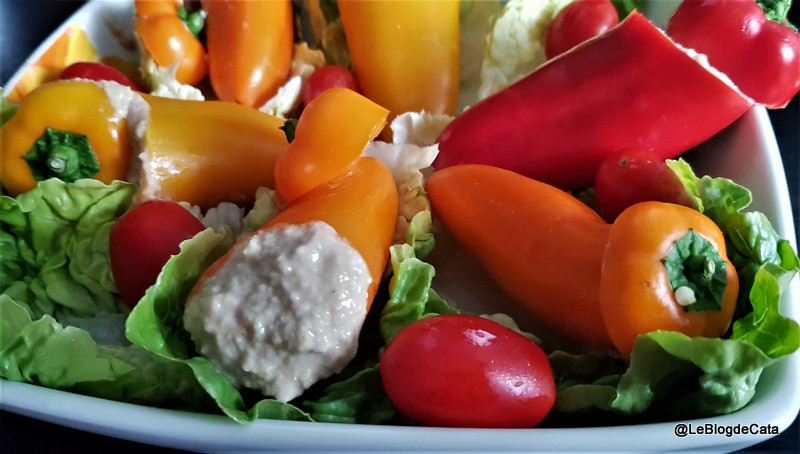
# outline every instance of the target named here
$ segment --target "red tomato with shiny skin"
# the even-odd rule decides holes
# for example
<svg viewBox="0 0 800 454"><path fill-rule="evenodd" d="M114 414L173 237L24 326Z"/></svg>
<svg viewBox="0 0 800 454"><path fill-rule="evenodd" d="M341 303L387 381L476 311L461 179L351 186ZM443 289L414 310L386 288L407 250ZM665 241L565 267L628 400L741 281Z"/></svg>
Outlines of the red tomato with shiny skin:
<svg viewBox="0 0 800 454"><path fill-rule="evenodd" d="M552 58L595 36L602 34L619 23L619 14L610 0L577 0L562 9L556 16L548 27L545 44L545 53L548 58Z"/></svg>
<svg viewBox="0 0 800 454"><path fill-rule="evenodd" d="M642 150L633 150L617 155L611 156L602 161L596 173L594 192L597 208L603 218L612 223L620 213L633 204L645 201L656 201L673 203L693 207L694 203L677 176L667 165L665 160L655 157L652 153Z"/></svg>
<svg viewBox="0 0 800 454"><path fill-rule="evenodd" d="M523 428L536 426L545 418L554 405L556 392L553 372L546 355L538 345L520 334L493 321L477 316L459 314L434 316L420 320L401 330L388 346L381 358L379 368L387 395L401 413L415 422L428 426L459 427Z"/></svg>
<svg viewBox="0 0 800 454"><path fill-rule="evenodd" d="M304 105L308 105L314 98L324 91L331 88L338 87L348 88L359 93L359 86L354 74L349 70L341 66L335 65L325 65L315 70L309 77L303 89L303 99Z"/></svg>
<svg viewBox="0 0 800 454"><path fill-rule="evenodd" d="M72 64L63 70L59 76L59 80L66 80L80 78L98 81L113 81L119 83L137 91L141 91L139 85L118 69L108 65L96 62L78 62Z"/></svg>
<svg viewBox="0 0 800 454"><path fill-rule="evenodd" d="M179 243L192 237L204 229L203 224L187 210L174 202L165 200L151 200L142 203L122 216L111 229L109 249L111 269L119 292L125 303L132 307L136 305L149 287L155 283L159 273L170 257L179 252Z"/></svg>

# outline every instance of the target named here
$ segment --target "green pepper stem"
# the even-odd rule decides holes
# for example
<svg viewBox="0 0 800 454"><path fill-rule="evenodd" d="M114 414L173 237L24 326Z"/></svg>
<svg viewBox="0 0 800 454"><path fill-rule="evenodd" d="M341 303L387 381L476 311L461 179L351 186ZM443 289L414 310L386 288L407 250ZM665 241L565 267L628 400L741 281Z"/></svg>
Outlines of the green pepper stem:
<svg viewBox="0 0 800 454"><path fill-rule="evenodd" d="M690 230L674 243L664 262L676 300L688 311L712 311L721 310L722 302L727 284L726 263L712 243L708 240L694 231Z"/></svg>
<svg viewBox="0 0 800 454"><path fill-rule="evenodd" d="M23 155L35 179L39 181L51 178L58 178L66 182L73 182L82 178L93 178L99 171L99 165L95 153L90 144L87 135L47 128L31 149Z"/></svg>

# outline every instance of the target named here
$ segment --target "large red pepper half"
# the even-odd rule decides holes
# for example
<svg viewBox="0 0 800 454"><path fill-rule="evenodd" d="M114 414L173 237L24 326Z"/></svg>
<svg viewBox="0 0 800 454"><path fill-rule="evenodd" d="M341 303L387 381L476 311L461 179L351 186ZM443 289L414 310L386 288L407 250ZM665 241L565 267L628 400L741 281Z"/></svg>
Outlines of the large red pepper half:
<svg viewBox="0 0 800 454"><path fill-rule="evenodd" d="M464 163L486 164L508 169L559 187L573 189L591 185L600 162L606 157L628 149L645 149L662 159L672 158L708 139L737 119L752 106L752 102L677 46L658 28L638 12L633 12L617 26L605 33L551 60L521 80L470 108L452 122L439 137L440 153L433 166L438 169Z"/></svg>
<svg viewBox="0 0 800 454"><path fill-rule="evenodd" d="M754 0L684 0L669 21L667 31L670 37L678 43L706 55L711 65L725 73L741 91L759 103L771 108L783 108L800 90L800 34L787 25L767 19L763 10Z"/></svg>

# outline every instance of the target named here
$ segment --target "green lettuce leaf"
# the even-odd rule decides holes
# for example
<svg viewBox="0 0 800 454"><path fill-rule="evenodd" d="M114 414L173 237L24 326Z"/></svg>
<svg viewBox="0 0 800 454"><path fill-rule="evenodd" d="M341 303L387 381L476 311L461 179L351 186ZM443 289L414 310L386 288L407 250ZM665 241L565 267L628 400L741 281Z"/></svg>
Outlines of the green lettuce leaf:
<svg viewBox="0 0 800 454"><path fill-rule="evenodd" d="M731 413L745 406L755 394L755 388L763 369L774 362L760 348L746 341L716 338L689 337L680 333L668 331L656 331L637 337L627 369L620 373L620 369L624 369L624 361L607 358L594 358L590 361L583 355L572 355L562 352L552 353L550 358L559 381L555 410L564 413L584 413L599 410L625 416L646 414L656 419L693 418Z"/></svg>
<svg viewBox="0 0 800 454"><path fill-rule="evenodd" d="M771 264L766 264L757 271L750 293L750 299L753 309L748 315L735 321L731 338L745 341L760 348L769 358L778 358L792 353L800 348L800 325L794 320L783 316L780 311L780 296L795 275L797 271L788 271L779 266Z"/></svg>
<svg viewBox="0 0 800 454"><path fill-rule="evenodd" d="M135 346L115 346L98 344L87 331L73 326L64 326L47 314L36 320L31 318L26 308L6 295L0 295L0 377L11 380L24 382L109 399L191 409L195 409L202 405L204 395L188 368L178 364L168 363Z"/></svg>
<svg viewBox="0 0 800 454"><path fill-rule="evenodd" d="M304 402L303 406L309 409L310 416L316 421L341 423L382 424L391 422L397 415L396 409L384 391L381 377L377 366L369 366L362 369L348 378L334 383L326 387L322 396L318 400Z"/></svg>
<svg viewBox="0 0 800 454"><path fill-rule="evenodd" d="M431 286L435 273L434 267L428 263L416 258L414 248L407 244L391 246L390 253L393 275L390 285L390 299L382 310L380 322L380 331L387 345L397 334L401 330L412 323L425 317L442 314L459 313L456 309L449 306L435 291Z"/></svg>
<svg viewBox="0 0 800 454"><path fill-rule="evenodd" d="M680 333L661 331L638 337L632 354L628 371L621 377L617 390L617 396L611 404L614 409L622 413L635 414L644 412L652 406L658 411L680 418L701 417L730 413L744 407L755 394L755 387L764 368L772 362L758 347L747 342L716 338L691 338Z"/></svg>
<svg viewBox="0 0 800 454"><path fill-rule="evenodd" d="M15 198L4 196L0 197L0 291L26 307L34 318L49 315L57 319L63 314L90 316L104 312L119 312L123 310L111 272L108 256L108 241L110 229L116 219L129 208L135 189L134 185L119 181L106 185L96 180L86 179L70 184L57 179L41 181L34 189Z"/></svg>

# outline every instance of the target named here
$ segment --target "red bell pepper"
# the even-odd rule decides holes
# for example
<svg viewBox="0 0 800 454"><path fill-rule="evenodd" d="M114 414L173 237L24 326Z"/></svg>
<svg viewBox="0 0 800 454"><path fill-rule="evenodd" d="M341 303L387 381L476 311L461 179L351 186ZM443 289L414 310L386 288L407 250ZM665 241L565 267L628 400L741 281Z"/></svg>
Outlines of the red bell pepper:
<svg viewBox="0 0 800 454"><path fill-rule="evenodd" d="M800 34L787 25L767 19L763 9L753 0L684 0L669 21L667 31L671 38L680 44L706 55L711 65L725 73L741 91L759 103L771 108L783 108L800 90Z"/></svg>
<svg viewBox="0 0 800 454"><path fill-rule="evenodd" d="M562 188L574 189L591 185L600 162L607 156L636 148L650 151L659 158L672 158L708 139L738 118L752 106L753 102L688 55L640 13L634 11L617 26L605 33L551 60L521 80L470 108L452 122L439 136L440 153L433 166L438 169L462 163L479 163L505 168Z"/></svg>

